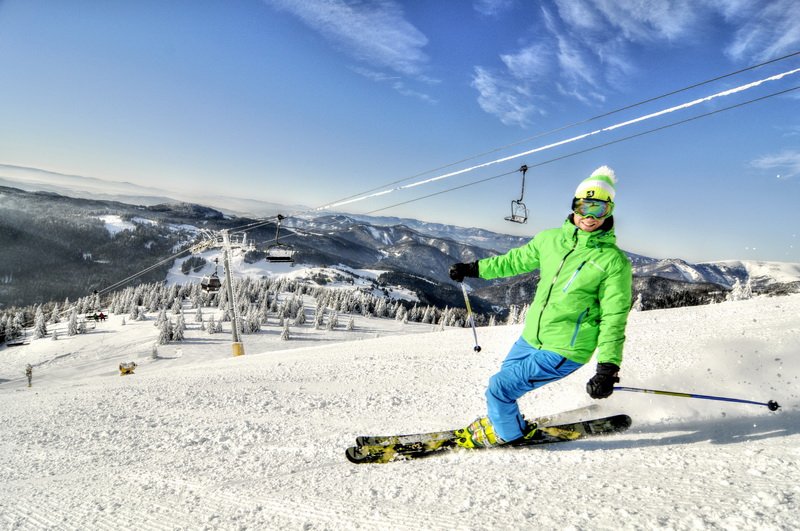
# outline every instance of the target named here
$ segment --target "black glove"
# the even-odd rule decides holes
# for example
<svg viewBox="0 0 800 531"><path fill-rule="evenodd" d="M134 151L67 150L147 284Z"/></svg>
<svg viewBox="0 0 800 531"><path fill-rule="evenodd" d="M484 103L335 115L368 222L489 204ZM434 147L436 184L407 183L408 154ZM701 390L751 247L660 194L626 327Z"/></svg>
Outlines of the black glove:
<svg viewBox="0 0 800 531"><path fill-rule="evenodd" d="M618 374L619 368L616 364L610 363L598 363L597 368L596 375L589 380L586 385L586 392L594 399L600 399L609 397L613 392L613 386L620 381Z"/></svg>
<svg viewBox="0 0 800 531"><path fill-rule="evenodd" d="M479 277L479 269L477 261L469 263L457 263L452 265L449 270L449 275L451 279L457 282L463 282L465 277Z"/></svg>

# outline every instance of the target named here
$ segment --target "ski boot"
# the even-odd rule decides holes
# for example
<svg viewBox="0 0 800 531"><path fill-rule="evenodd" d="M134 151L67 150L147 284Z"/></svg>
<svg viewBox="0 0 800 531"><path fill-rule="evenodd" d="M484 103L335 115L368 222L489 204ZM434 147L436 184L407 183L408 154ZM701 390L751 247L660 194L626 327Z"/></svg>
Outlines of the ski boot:
<svg viewBox="0 0 800 531"><path fill-rule="evenodd" d="M488 448L500 446L534 438L537 434L538 430L537 424L527 422L523 430L523 436L513 441L506 441L496 434L490 420L486 417L482 417L477 419L466 427L455 431L457 437L456 444L460 447L472 449L479 448Z"/></svg>

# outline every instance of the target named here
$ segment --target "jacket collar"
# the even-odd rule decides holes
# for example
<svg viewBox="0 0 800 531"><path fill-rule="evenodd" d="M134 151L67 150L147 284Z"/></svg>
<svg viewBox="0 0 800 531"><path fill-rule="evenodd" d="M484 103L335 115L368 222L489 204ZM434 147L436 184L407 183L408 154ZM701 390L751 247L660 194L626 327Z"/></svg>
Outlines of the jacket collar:
<svg viewBox="0 0 800 531"><path fill-rule="evenodd" d="M569 242L570 246L577 240L577 247L589 247L593 248L613 246L616 242L613 226L613 217L609 218L609 222L604 224L602 228L592 232L588 232L581 230L574 225L572 214L565 221L562 226L562 236ZM607 230L603 230L606 226L610 226Z"/></svg>

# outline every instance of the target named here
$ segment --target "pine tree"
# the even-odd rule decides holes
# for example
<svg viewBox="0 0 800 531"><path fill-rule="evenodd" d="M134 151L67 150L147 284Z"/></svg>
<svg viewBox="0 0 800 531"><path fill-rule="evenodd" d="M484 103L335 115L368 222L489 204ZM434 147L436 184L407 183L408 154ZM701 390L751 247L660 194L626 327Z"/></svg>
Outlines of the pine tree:
<svg viewBox="0 0 800 531"><path fill-rule="evenodd" d="M512 325L517 324L518 318L518 307L515 305L511 305L509 309L509 313L508 318L506 324L508 325Z"/></svg>
<svg viewBox="0 0 800 531"><path fill-rule="evenodd" d="M326 328L328 330L334 330L338 324L338 315L336 311L334 311L329 314L329 317Z"/></svg>
<svg viewBox="0 0 800 531"><path fill-rule="evenodd" d="M354 329L354 317L351 315L346 326L346 330L349 331L353 331Z"/></svg>
<svg viewBox="0 0 800 531"><path fill-rule="evenodd" d="M632 306L632 310L636 311L638 312L643 310L643 308L642 293L640 292L637 296Z"/></svg>
<svg viewBox="0 0 800 531"><path fill-rule="evenodd" d="M45 337L47 333L45 318L41 305L36 309L34 321L33 339L39 339Z"/></svg>
<svg viewBox="0 0 800 531"><path fill-rule="evenodd" d="M280 339L286 341L290 340L290 336L288 320L284 323L284 326L282 332L280 336Z"/></svg>
<svg viewBox="0 0 800 531"><path fill-rule="evenodd" d="M164 321L168 319L166 313L166 309L162 308L158 315L154 324L155 327L160 327L162 326Z"/></svg>
<svg viewBox="0 0 800 531"><path fill-rule="evenodd" d="M186 327L183 315L179 314L177 318L177 322L172 329L171 333L171 337L173 341L182 341L184 338L184 334Z"/></svg>
<svg viewBox="0 0 800 531"><path fill-rule="evenodd" d="M60 322L60 314L59 307L58 303L55 303L54 308L53 308L49 322L51 324L56 324Z"/></svg>
<svg viewBox="0 0 800 531"><path fill-rule="evenodd" d="M202 309L198 304L197 309L197 310L195 314L195 322L202 323L203 321L203 316Z"/></svg>
<svg viewBox="0 0 800 531"><path fill-rule="evenodd" d="M161 324L160 329L159 336L156 343L161 345L169 343L172 338L172 327L171 323L169 319L164 319Z"/></svg>
<svg viewBox="0 0 800 531"><path fill-rule="evenodd" d="M78 326L77 316L78 312L77 307L73 307L70 313L70 317L68 323L67 332L68 336L73 336L79 333Z"/></svg>
<svg viewBox="0 0 800 531"><path fill-rule="evenodd" d="M295 313L294 323L296 326L304 324L306 320L305 314L305 310L302 304L298 307L296 314Z"/></svg>
<svg viewBox="0 0 800 531"><path fill-rule="evenodd" d="M213 313L210 317L209 324L207 328L207 333L212 334L216 333L216 324Z"/></svg>

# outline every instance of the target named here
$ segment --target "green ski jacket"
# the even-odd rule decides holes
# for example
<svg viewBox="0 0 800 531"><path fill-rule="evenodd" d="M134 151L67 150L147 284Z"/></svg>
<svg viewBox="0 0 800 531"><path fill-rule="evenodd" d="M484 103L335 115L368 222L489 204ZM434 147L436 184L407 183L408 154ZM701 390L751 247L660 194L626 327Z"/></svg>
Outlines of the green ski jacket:
<svg viewBox="0 0 800 531"><path fill-rule="evenodd" d="M555 352L572 361L583 364L589 361L597 349L597 363L621 364L626 325L631 303L632 267L624 253L617 247L614 230L587 232L581 230L568 218L561 227L540 232L526 245L510 250L506 254L479 260L479 277L486 279L514 276L540 269L540 278L533 301L526 315L522 337L534 347Z"/></svg>

